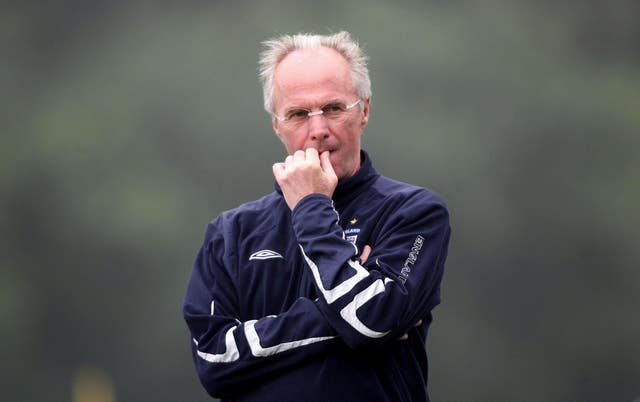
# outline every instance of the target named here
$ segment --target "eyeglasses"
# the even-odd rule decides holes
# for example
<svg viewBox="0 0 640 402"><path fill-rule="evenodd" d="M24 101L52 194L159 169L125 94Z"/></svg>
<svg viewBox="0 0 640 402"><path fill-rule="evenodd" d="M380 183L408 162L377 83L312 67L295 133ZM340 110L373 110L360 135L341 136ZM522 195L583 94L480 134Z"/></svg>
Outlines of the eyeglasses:
<svg viewBox="0 0 640 402"><path fill-rule="evenodd" d="M330 121L338 123L344 122L348 118L350 110L362 102L362 99L358 99L357 101L351 104L347 104L340 102L332 102L322 106L319 110L313 111L303 108L294 108L287 111L284 116L279 116L274 113L271 113L273 117L284 124L294 127L304 124L312 117L318 115L322 115Z"/></svg>

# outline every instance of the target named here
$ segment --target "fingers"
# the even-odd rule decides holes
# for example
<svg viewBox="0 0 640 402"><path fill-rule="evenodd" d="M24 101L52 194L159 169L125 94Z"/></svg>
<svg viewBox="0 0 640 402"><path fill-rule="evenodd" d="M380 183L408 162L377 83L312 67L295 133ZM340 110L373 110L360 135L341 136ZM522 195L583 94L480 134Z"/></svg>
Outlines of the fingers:
<svg viewBox="0 0 640 402"><path fill-rule="evenodd" d="M288 155L285 160L285 165L300 164L305 162L309 162L313 164L320 164L320 160L317 149L311 147L304 150L298 150L291 155Z"/></svg>
<svg viewBox="0 0 640 402"><path fill-rule="evenodd" d="M273 174L277 181L282 177L282 174L284 174L285 167L285 163L274 163L272 167Z"/></svg>
<svg viewBox="0 0 640 402"><path fill-rule="evenodd" d="M365 245L361 254L359 258L361 264L364 264L367 260L372 250L370 246L369 245Z"/></svg>
<svg viewBox="0 0 640 402"><path fill-rule="evenodd" d="M401 336L396 339L398 340L407 340L409 337L408 333L406 333ZM424 320L420 319L414 325L414 327L419 327L421 324L422 326L423 321ZM363 253L364 255L364 250ZM366 245L365 247L367 247Z"/></svg>
<svg viewBox="0 0 640 402"><path fill-rule="evenodd" d="M297 150L293 155L293 162L296 163L302 163L306 159L306 155L304 151L300 150Z"/></svg>
<svg viewBox="0 0 640 402"><path fill-rule="evenodd" d="M330 161L330 152L328 151L324 151L320 156L320 161L321 167L324 172L333 176L335 176L336 175L332 165Z"/></svg>
<svg viewBox="0 0 640 402"><path fill-rule="evenodd" d="M319 158L318 151L314 148L307 148L305 152L306 159L309 163L310 162L317 164L320 164L320 160Z"/></svg>

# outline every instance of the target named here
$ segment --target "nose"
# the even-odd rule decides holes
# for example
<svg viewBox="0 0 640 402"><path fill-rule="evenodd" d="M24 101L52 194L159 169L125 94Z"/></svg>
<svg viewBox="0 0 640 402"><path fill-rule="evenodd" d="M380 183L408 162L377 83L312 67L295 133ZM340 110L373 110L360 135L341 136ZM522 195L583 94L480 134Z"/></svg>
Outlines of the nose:
<svg viewBox="0 0 640 402"><path fill-rule="evenodd" d="M309 136L311 140L316 141L321 141L325 140L329 138L330 134L328 123L326 118L322 115L314 115L309 118L308 124Z"/></svg>

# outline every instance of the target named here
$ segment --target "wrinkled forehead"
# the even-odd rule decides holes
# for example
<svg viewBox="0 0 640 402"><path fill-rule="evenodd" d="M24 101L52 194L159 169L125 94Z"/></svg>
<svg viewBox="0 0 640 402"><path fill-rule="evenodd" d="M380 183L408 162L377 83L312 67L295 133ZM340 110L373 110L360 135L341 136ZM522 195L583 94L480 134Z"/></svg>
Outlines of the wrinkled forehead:
<svg viewBox="0 0 640 402"><path fill-rule="evenodd" d="M355 92L348 62L341 54L332 49L324 47L309 49L299 49L289 54L277 65L274 77L275 102L276 106L283 102L287 103L305 101L313 103L325 101L336 98L351 97Z"/></svg>

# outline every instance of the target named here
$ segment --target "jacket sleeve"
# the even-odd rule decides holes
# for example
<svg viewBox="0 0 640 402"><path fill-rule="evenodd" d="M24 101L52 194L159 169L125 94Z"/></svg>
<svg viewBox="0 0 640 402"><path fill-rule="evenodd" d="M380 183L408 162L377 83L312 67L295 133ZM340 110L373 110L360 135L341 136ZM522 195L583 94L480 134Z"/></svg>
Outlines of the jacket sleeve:
<svg viewBox="0 0 640 402"><path fill-rule="evenodd" d="M312 273L320 298L319 307L333 328L347 345L355 349L373 346L395 339L408 331L416 321L426 318L430 312L439 302L439 288L447 252L450 230L447 209L438 196L423 189L390 208L372 245L372 251L364 267L357 258L358 251L356 246L346 240L342 229L338 224L339 218L330 198L319 194L312 194L301 200L293 210L292 221L299 246Z"/></svg>
<svg viewBox="0 0 640 402"><path fill-rule="evenodd" d="M231 398L252 381L257 381L265 374L289 367L326 350L336 334L319 310L316 302L305 298L300 298L286 311L278 315L242 322L236 318L240 316L235 287L229 271L224 265L225 255L229 253L224 240L222 218L219 218L208 225L204 243L196 257L183 303L184 318L191 334L191 346L193 358L200 381L211 396L218 398Z"/></svg>

